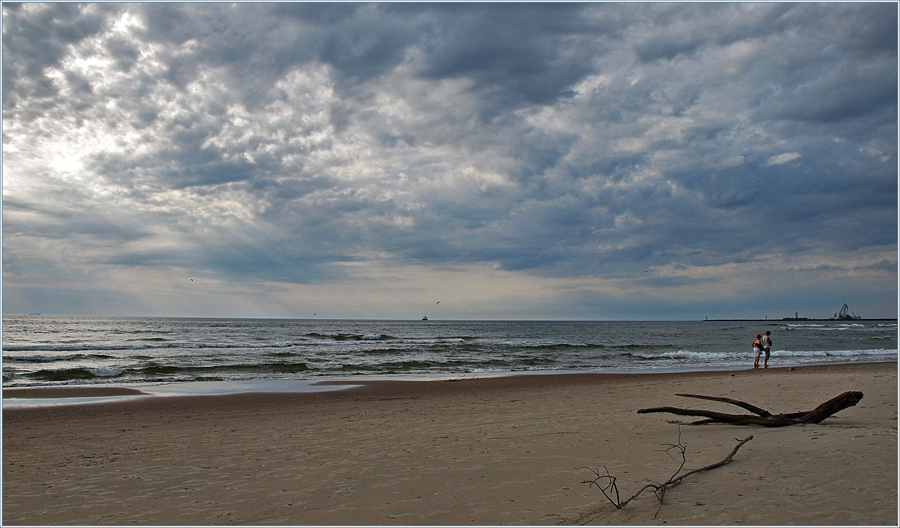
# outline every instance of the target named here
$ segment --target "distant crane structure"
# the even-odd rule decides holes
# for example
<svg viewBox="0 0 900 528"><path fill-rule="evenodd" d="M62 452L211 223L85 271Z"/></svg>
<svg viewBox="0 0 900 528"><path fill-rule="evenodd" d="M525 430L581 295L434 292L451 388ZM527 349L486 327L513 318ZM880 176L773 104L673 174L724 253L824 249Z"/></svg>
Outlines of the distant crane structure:
<svg viewBox="0 0 900 528"><path fill-rule="evenodd" d="M833 319L836 320L858 320L862 318L857 315L849 309L848 305L845 302L838 313L835 313Z"/></svg>

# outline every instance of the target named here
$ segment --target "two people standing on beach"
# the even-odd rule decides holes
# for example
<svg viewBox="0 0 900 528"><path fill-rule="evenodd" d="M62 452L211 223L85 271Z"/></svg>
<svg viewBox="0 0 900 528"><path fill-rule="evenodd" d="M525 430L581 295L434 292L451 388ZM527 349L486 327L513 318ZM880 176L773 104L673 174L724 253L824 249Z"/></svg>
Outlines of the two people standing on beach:
<svg viewBox="0 0 900 528"><path fill-rule="evenodd" d="M757 335L752 344L755 359L754 360L754 368L758 368L760 358L764 353L764 368L767 368L768 360L770 356L772 341L770 337L770 331L766 331L764 336L760 334Z"/></svg>

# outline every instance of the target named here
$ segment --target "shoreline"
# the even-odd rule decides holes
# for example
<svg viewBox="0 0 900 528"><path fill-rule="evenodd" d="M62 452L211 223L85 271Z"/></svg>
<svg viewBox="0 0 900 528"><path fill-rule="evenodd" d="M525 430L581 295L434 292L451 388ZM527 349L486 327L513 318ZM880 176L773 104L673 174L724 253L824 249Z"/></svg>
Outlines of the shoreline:
<svg viewBox="0 0 900 528"><path fill-rule="evenodd" d="M280 392L136 398L96 404L14 408L3 411L3 524L89 524L478 525L525 524L657 525L778 524L824 525L895 524L897 520L897 362L681 373L524 375L445 381L353 380L345 390L301 393ZM808 410L846 390L861 390L865 396L860 403L817 424L776 428L725 425L677 426L670 415L637 415L636 409L662 405L710 409L737 414L744 411L723 403L686 400L677 393L716 395L742 400L776 413ZM662 509L648 492L619 511L605 501L599 491L582 482L592 476L586 468L609 468L625 498L649 480L665 480L678 466L661 447L681 440L687 447L687 469L720 461L734 446L736 437L754 436L726 467L692 476L667 493Z"/></svg>
<svg viewBox="0 0 900 528"><path fill-rule="evenodd" d="M55 405L86 404L95 398L98 403L136 397L213 397L240 394L271 393L303 394L307 393L341 391L353 386L367 386L393 382L412 383L449 383L479 381L501 378L522 378L548 376L604 377L690 375L709 373L736 373L757 370L775 371L782 370L812 370L870 365L897 364L891 361L851 363L840 362L812 365L771 367L766 369L740 368L704 368L688 370L676 369L662 369L657 371L635 370L613 370L601 372L585 371L544 371L510 372L426 376L416 375L337 377L321 379L216 381L161 382L157 383L87 384L82 385L11 387L2 389L3 410L34 405ZM82 400L77 403L66 403L75 399Z"/></svg>

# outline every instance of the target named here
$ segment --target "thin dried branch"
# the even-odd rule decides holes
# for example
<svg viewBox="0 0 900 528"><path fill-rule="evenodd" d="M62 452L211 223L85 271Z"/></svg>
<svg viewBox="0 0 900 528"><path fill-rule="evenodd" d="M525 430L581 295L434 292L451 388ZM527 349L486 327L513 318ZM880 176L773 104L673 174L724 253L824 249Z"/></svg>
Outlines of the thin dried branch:
<svg viewBox="0 0 900 528"><path fill-rule="evenodd" d="M680 476L669 481L669 488L673 487L681 482L685 478L691 475L704 471L706 471L720 467L732 462L734 456L743 445L753 439L752 435L742 440L734 439L739 442L733 449L726 458L719 462L697 469L689 471Z"/></svg>
<svg viewBox="0 0 900 528"><path fill-rule="evenodd" d="M738 443L727 457L719 462L680 474L686 463L686 446L681 443L679 432L679 444L670 444L667 450L676 449L681 453L682 461L678 469L669 479L662 483L651 483L644 486L636 493L624 501L620 499L619 491L616 482L616 478L609 473L608 469L604 467L605 473L600 473L599 469L584 468L594 473L596 478L582 482L599 488L607 500L619 510L646 491L653 490L661 508L666 491L680 484L686 477L723 466L731 462L734 456L743 445L752 440L753 435L741 440L735 439Z"/></svg>

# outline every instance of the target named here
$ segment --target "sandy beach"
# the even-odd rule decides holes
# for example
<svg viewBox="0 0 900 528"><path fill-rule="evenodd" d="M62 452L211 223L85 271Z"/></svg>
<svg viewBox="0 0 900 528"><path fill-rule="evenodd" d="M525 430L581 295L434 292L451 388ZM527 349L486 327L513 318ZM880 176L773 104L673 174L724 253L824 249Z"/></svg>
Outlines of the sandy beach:
<svg viewBox="0 0 900 528"><path fill-rule="evenodd" d="M113 403L5 409L3 415L3 525L208 525L212 524L293 525L894 525L898 523L897 423L897 363L861 365L647 375L539 375L432 382L374 382L343 391L142 398ZM744 413L733 405L677 397L676 392L736 398L777 413L807 410L849 389L865 393L862 402L818 424L777 428L726 425L680 426L673 414L636 414L638 409L665 405ZM661 507L649 491L619 511L584 481L593 476L587 468L606 468L615 477L624 499L649 481L663 482L677 470L681 459L670 457L664 446L680 442L686 446L687 470L722 461L740 439L753 435L731 464L692 476L668 492ZM9 389L3 398L26 395Z"/></svg>

